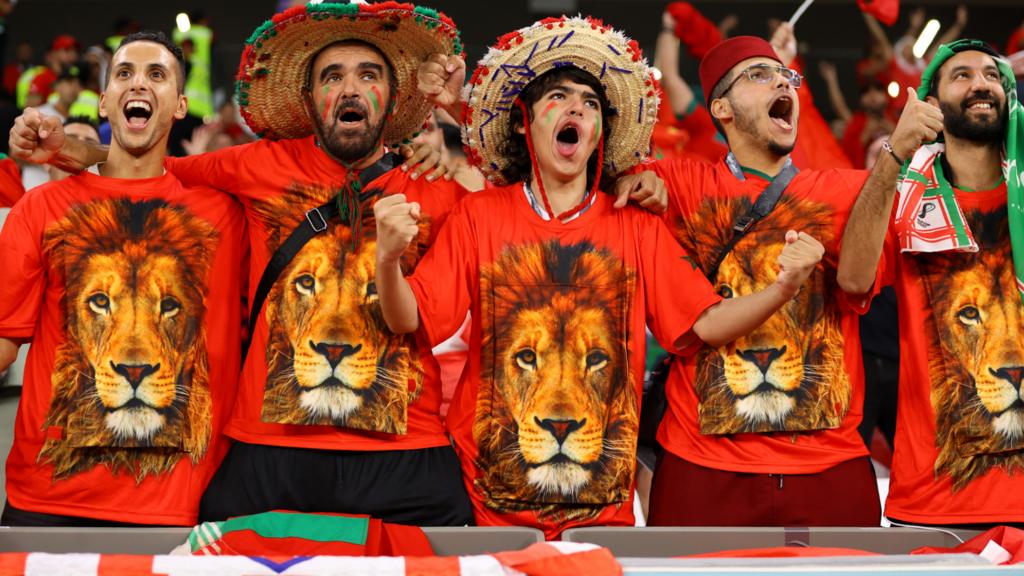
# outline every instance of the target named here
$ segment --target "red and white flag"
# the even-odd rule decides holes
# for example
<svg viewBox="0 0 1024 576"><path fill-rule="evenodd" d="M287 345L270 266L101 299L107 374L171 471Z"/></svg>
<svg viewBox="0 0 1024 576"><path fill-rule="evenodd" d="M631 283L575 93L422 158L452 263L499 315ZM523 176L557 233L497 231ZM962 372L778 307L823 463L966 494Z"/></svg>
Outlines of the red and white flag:
<svg viewBox="0 0 1024 576"><path fill-rule="evenodd" d="M530 576L552 576L568 574L579 576L622 576L622 568L607 549L589 544L562 542L537 543L523 550L490 555L451 557L362 557L308 556L266 558L254 556L142 556L93 554L0 553L0 574L7 576L51 576L56 574L80 576L134 576L145 575L178 576L241 576L286 575L321 576L345 574L371 574L378 576L459 576L463 575L504 576L519 574Z"/></svg>

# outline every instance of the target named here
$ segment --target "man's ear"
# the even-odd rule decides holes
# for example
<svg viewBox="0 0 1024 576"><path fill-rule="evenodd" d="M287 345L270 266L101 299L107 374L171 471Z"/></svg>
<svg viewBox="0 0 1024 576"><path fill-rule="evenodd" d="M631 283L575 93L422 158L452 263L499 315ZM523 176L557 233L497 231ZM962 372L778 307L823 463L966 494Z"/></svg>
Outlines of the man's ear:
<svg viewBox="0 0 1024 576"><path fill-rule="evenodd" d="M301 92L302 96L302 100L306 109L306 112L311 121L315 122L316 118L315 113L315 106L312 99L312 95L311 91L308 87L304 87Z"/></svg>
<svg viewBox="0 0 1024 576"><path fill-rule="evenodd" d="M733 116L733 112L731 104L727 98L717 98L711 102L709 111L712 116L713 117L720 122L726 119L731 119Z"/></svg>
<svg viewBox="0 0 1024 576"><path fill-rule="evenodd" d="M104 108L105 98L105 90L100 95L98 110L99 117L104 119L109 118Z"/></svg>
<svg viewBox="0 0 1024 576"><path fill-rule="evenodd" d="M938 98L932 95L928 95L927 97L926 95L925 101L930 104L937 107L939 106L939 103Z"/></svg>
<svg viewBox="0 0 1024 576"><path fill-rule="evenodd" d="M178 100L176 109L173 117L177 120L182 120L187 115L188 105L188 100L186 95L183 93L178 96Z"/></svg>

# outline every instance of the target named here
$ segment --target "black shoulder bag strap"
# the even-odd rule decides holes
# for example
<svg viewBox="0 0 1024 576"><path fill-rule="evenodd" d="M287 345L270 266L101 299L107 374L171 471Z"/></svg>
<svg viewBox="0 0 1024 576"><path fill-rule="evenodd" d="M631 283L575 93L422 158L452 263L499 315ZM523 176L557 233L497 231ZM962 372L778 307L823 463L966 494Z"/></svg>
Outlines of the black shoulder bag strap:
<svg viewBox="0 0 1024 576"><path fill-rule="evenodd" d="M714 282L718 271L724 259L749 230L759 221L771 213L777 204L783 192L798 172L791 160L787 160L780 172L758 196L748 212L737 219L733 226L733 235L727 243L719 252L713 264L706 273L707 280ZM725 161L733 175L742 181L745 177L738 163L730 151Z"/></svg>
<svg viewBox="0 0 1024 576"><path fill-rule="evenodd" d="M728 255L743 236L759 221L771 213L777 204L783 192L799 170L788 159L781 171L759 195L749 211L737 219L733 226L733 235L719 252L712 266L706 273L707 279L713 284L724 258ZM656 454L659 449L657 445L656 434L668 405L665 387L675 356L668 352L657 360L644 391L644 396L641 406L638 443L642 446L653 447ZM739 163L730 151L725 160L731 172L740 181L746 180ZM653 468L653 459L649 459L649 453L641 451L641 462Z"/></svg>
<svg viewBox="0 0 1024 576"><path fill-rule="evenodd" d="M337 194L325 203L306 212L305 218L278 247L268 262L259 280L250 311L248 328L250 337L244 342L242 360L244 364L252 336L255 332L257 321L269 292L280 275L299 251L313 238L327 229L329 221L339 215L338 200ZM375 163L360 172L359 179L364 190L371 182L399 165L400 159L396 154L388 153ZM364 202L378 191L368 190L360 196L359 201Z"/></svg>

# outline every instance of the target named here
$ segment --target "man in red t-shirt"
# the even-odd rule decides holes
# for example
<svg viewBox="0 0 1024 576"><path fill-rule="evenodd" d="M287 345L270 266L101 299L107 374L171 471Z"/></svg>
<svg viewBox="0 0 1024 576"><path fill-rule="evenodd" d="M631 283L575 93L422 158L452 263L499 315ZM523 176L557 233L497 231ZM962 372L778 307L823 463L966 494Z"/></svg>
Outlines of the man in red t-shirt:
<svg viewBox="0 0 1024 576"><path fill-rule="evenodd" d="M570 527L607 524L632 525L635 458L647 324L666 348L682 355L695 351L705 342L722 346L756 327L797 294L823 252L821 244L796 228L777 232L786 248L776 255L782 270L762 291L726 302L710 287L658 217L631 206L616 211L601 179L636 165L647 150L658 104L651 73L636 43L595 19L550 18L500 38L474 72L465 96L464 135L472 159L498 187L466 197L452 213L438 239L407 281L400 260L417 233L424 211L420 203L398 194L378 201L377 285L384 318L395 332L422 334L433 344L445 339L471 311L470 360L446 419L456 444L478 525L527 525L542 529L551 540Z"/></svg>
<svg viewBox="0 0 1024 576"><path fill-rule="evenodd" d="M1020 141L1024 140L1024 121L1011 69L989 45L977 40L962 40L940 47L917 92L909 92L906 106L887 152L882 154L848 221L839 268L839 282L849 293L868 298L883 285L893 284L897 292L901 361L895 449L885 516L904 523L955 526L1024 523L1024 398L1020 392L1024 371L1024 311L1020 296L1019 243L1023 225L1016 207L1022 194Z"/></svg>
<svg viewBox="0 0 1024 576"><path fill-rule="evenodd" d="M847 301L834 281L839 235L866 175L852 170L801 170L786 184L773 208L751 224L752 207L764 193L795 172L789 155L795 145L801 104L796 92L803 78L783 65L793 54L792 27L782 23L771 44L757 37L736 37L717 45L701 61L700 76L709 109L732 150L725 160L714 165L682 159L657 162L650 167L669 186L670 206L666 218L671 230L724 299L747 295L773 282L776 256L785 249L780 234L796 225L823 243L827 254L799 295L752 333L724 346L706 346L693 356L673 360L666 385L668 408L656 436L664 451L656 468L651 492L649 525L878 525L881 510L872 466L857 430L862 414L863 386L857 315L864 308ZM633 187L631 179L651 177L645 172L620 182Z"/></svg>
<svg viewBox="0 0 1024 576"><path fill-rule="evenodd" d="M408 140L421 128L432 107L416 89L416 69L429 54L462 52L456 27L445 15L406 4L310 4L288 9L258 28L243 52L237 85L241 115L262 140L197 156L167 160L167 169L187 183L202 182L237 196L245 207L251 243L251 267L248 278L252 338L241 376L238 399L224 433L236 440L201 502L201 519L214 520L277 509L371 515L392 522L422 525L463 525L472 521L470 505L459 480L458 462L439 416L438 366L428 347L414 337L390 334L380 319L374 277L375 226L370 205L379 195L402 191L423 203L425 216L418 241L402 263L411 271L463 191L452 182L431 182L398 168L396 157L385 149ZM86 160L98 160L85 150Z"/></svg>
<svg viewBox="0 0 1024 576"><path fill-rule="evenodd" d="M200 497L228 447L222 432L234 402L239 358L240 263L244 258L245 227L241 207L231 198L207 188L187 188L163 168L170 125L185 116L184 65L180 50L161 33L143 32L126 37L115 55L100 109L112 125L113 139L108 160L97 174L84 173L34 189L15 205L0 235L0 269L6 271L0 289L0 371L13 361L19 344L31 341L11 452L7 459L7 500L2 519L3 525L92 526L113 524L194 525L197 519Z"/></svg>

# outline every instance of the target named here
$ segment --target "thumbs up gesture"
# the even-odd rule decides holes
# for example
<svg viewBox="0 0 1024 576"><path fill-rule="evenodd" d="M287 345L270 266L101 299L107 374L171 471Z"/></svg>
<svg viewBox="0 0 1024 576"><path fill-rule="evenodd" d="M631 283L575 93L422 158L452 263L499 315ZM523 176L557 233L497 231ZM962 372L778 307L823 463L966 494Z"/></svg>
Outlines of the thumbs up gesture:
<svg viewBox="0 0 1024 576"><path fill-rule="evenodd" d="M934 141L943 128L943 116L939 108L929 102L918 99L916 91L908 86L908 99L895 130L890 138L890 142L896 155L905 161L910 159L917 150L925 143Z"/></svg>

